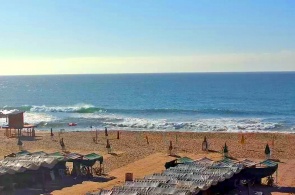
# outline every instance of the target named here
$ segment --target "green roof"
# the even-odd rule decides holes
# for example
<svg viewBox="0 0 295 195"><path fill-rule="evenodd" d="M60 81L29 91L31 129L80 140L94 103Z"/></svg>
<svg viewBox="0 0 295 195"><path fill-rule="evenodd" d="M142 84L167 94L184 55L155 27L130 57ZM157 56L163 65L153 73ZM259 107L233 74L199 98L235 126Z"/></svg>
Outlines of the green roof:
<svg viewBox="0 0 295 195"><path fill-rule="evenodd" d="M84 157L84 159L93 160L97 160L101 162L102 164L103 160L103 156L99 155L95 153L91 153L91 154L84 155L83 159Z"/></svg>
<svg viewBox="0 0 295 195"><path fill-rule="evenodd" d="M278 163L272 160L268 160L270 159L266 160L260 163L261 164L262 164L269 167L273 167L278 165Z"/></svg>
<svg viewBox="0 0 295 195"><path fill-rule="evenodd" d="M17 153L16 152L16 156L28 155L32 154L26 150L23 150L21 151Z"/></svg>
<svg viewBox="0 0 295 195"><path fill-rule="evenodd" d="M43 156L47 155L47 153L43 151L40 151L32 153L29 155L38 155Z"/></svg>
<svg viewBox="0 0 295 195"><path fill-rule="evenodd" d="M228 164L234 164L237 162L227 157L226 157L221 160L217 162L220 162Z"/></svg>
<svg viewBox="0 0 295 195"><path fill-rule="evenodd" d="M63 161L65 158L63 154L59 152L54 152L56 153L52 153L48 154L48 156L53 157L58 157L56 158L60 161Z"/></svg>
<svg viewBox="0 0 295 195"><path fill-rule="evenodd" d="M176 160L180 163L189 163L194 162L194 160L188 157L183 157L179 159Z"/></svg>
<svg viewBox="0 0 295 195"><path fill-rule="evenodd" d="M63 157L64 155L63 154L59 152L54 152L56 153L52 153L48 154L48 156L52 156Z"/></svg>

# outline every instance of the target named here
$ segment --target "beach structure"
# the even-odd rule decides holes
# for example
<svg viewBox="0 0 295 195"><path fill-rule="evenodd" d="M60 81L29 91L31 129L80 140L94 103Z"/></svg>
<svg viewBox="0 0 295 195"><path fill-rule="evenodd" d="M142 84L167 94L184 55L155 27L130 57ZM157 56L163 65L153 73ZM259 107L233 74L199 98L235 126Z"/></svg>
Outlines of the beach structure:
<svg viewBox="0 0 295 195"><path fill-rule="evenodd" d="M257 163L247 160L240 161L229 158L224 158L218 162L205 157L197 160L193 160L186 157L173 160L177 164L168 168L161 173L156 173L146 176L142 179L135 179L132 181L126 181L123 186L116 186L109 190L102 190L96 193L89 193L94 195L99 194L107 194L111 195L124 194L130 194L139 195L143 194L148 195L172 194L179 195L207 195L219 193L219 194L223 194L230 190L234 189L241 180L254 181L273 174L274 172L270 171L270 172L265 171L266 169L260 169L255 166L262 164L269 168L266 170L273 170L277 168L277 163L270 160ZM252 173L252 168L256 169Z"/></svg>
<svg viewBox="0 0 295 195"><path fill-rule="evenodd" d="M15 137L26 136L35 137L35 130L36 126L34 125L24 123L24 111L11 111L3 112L5 111L0 111L0 118L6 118L7 124L7 125L1 127L5 129L5 135L8 137ZM23 134L25 133L21 131L24 129L26 130L26 134Z"/></svg>
<svg viewBox="0 0 295 195"><path fill-rule="evenodd" d="M15 185L20 188L25 187L29 187L33 185L39 184L45 189L46 182L58 179L62 179L69 173L74 176L89 176L97 173L93 167L98 161L100 168L100 175L103 171L103 158L101 155L93 153L84 155L73 153L66 154L58 152L52 153L46 153L42 151L34 152L30 152L25 150L17 153L13 153L6 156L0 162L0 188L11 188L11 185ZM70 171L66 164L66 163L73 162L73 169Z"/></svg>

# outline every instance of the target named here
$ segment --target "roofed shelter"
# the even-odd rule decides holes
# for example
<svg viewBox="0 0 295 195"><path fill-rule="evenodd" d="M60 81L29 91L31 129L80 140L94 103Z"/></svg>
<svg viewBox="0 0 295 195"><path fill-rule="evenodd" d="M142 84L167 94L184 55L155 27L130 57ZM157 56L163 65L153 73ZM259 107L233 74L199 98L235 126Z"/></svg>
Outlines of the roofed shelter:
<svg viewBox="0 0 295 195"><path fill-rule="evenodd" d="M35 129L33 129L37 126L33 125L28 125L24 123L24 111L23 111L2 112L4 111L0 112L0 118L6 118L6 121L9 123L5 126L2 127L6 129L5 134L8 137L17 137L22 136L22 132L21 132L23 128L27 129L27 135L30 136L34 137L35 135ZM15 131L13 132L12 133L12 128ZM17 133L16 131L17 129Z"/></svg>

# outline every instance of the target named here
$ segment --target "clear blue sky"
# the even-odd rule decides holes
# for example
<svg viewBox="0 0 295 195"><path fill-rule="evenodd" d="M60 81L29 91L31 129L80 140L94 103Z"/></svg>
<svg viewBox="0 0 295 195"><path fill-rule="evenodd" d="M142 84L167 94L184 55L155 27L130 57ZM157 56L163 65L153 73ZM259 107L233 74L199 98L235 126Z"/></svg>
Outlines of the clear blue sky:
<svg viewBox="0 0 295 195"><path fill-rule="evenodd" d="M80 73L108 73L135 72L187 72L210 71L260 71L295 70L295 1L274 0L244 1L207 1L200 0L184 1L157 0L149 1L130 1L96 0L90 1L66 0L0 0L0 66L5 67L1 74L31 74ZM27 71L20 66L26 66Z"/></svg>

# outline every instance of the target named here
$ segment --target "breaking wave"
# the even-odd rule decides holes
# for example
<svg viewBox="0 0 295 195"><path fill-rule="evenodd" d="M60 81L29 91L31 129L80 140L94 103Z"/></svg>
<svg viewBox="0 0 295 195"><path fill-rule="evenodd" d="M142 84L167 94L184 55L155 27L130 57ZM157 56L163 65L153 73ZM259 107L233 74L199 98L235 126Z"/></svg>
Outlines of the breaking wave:
<svg viewBox="0 0 295 195"><path fill-rule="evenodd" d="M275 112L265 111L239 110L235 109L225 109L215 108L193 109L185 109L163 108L141 109L111 109L99 107L94 106L90 104L79 104L71 106L45 106L47 105L37 106L33 105L33 106L26 105L19 107L5 107L2 109L11 110L20 110L34 112L54 112L77 113L108 113L131 114L186 114L202 114L223 115L228 115L247 116L254 115L258 116L265 115L280 114Z"/></svg>

